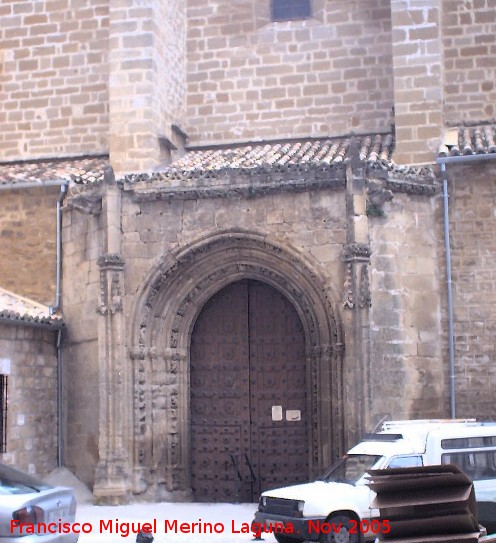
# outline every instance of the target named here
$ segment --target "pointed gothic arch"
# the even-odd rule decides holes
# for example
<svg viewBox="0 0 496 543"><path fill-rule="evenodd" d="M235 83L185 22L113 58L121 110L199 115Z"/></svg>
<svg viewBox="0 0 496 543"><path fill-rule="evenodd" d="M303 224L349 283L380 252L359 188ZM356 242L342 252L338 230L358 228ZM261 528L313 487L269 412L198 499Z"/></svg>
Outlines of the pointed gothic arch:
<svg viewBox="0 0 496 543"><path fill-rule="evenodd" d="M189 443L189 345L194 324L206 301L226 285L242 279L254 279L269 284L281 292L295 307L304 327L307 365L310 369L308 395L311 401L310 471L317 474L343 450L342 354L343 348L341 328L334 309L337 300L317 265L293 249L281 245L253 232L228 231L207 236L163 258L149 276L135 304L129 335L129 352L133 367L134 406L133 459L133 493L145 493L159 499L167 492L187 492L190 486Z"/></svg>

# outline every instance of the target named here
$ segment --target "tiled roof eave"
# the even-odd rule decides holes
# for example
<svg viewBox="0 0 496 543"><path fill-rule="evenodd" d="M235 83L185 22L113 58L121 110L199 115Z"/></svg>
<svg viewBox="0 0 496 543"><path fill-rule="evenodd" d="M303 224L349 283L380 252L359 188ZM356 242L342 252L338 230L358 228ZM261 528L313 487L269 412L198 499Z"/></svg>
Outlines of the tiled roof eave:
<svg viewBox="0 0 496 543"><path fill-rule="evenodd" d="M394 146L394 137L390 134L369 135L276 142L248 142L244 144L191 149L173 163L159 171L148 173L129 174L120 180L122 184L129 185L136 183L161 183L173 186L188 182L195 184L207 183L235 176L238 179L245 177L252 178L263 175L275 178L278 174L294 176L308 176L320 171L330 171L334 168L343 168L350 159L364 163L389 163Z"/></svg>
<svg viewBox="0 0 496 543"><path fill-rule="evenodd" d="M30 161L6 162L0 163L0 188L13 190L36 187L43 187L66 184L71 186L78 185L91 185L99 183L103 180L105 168L110 167L108 155L97 155L66 158L43 159Z"/></svg>
<svg viewBox="0 0 496 543"><path fill-rule="evenodd" d="M56 318L22 315L9 310L0 311L0 323L22 326L41 328L56 330L63 328L65 324L62 318Z"/></svg>
<svg viewBox="0 0 496 543"><path fill-rule="evenodd" d="M51 314L50 307L0 287L0 318L2 322L7 322L11 324L17 324L29 326L44 327L55 329L63 327L63 321L60 316Z"/></svg>
<svg viewBox="0 0 496 543"><path fill-rule="evenodd" d="M438 158L473 157L476 162L477 158L486 156L491 157L496 154L496 125L487 124L487 125L474 126L470 127L465 126L454 129L457 133L454 141L452 140L449 145L447 140L439 149L438 154Z"/></svg>

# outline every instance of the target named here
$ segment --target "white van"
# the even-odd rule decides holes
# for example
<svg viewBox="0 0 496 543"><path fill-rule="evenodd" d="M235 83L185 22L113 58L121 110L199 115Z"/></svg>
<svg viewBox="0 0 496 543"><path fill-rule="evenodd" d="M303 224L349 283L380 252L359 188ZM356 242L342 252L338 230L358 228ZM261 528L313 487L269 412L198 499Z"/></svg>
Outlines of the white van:
<svg viewBox="0 0 496 543"><path fill-rule="evenodd" d="M378 521L379 511L370 507L375 495L367 485L367 470L442 464L456 464L473 480L479 515L479 522L483 525L490 525L496 521L496 423L483 423L470 419L446 420L391 421L383 423L379 432L368 435L348 453L320 479L313 482L266 491L262 493L252 526L255 532L271 531L279 543L296 543L304 541L318 541L322 543L355 543L388 532L388 521Z"/></svg>

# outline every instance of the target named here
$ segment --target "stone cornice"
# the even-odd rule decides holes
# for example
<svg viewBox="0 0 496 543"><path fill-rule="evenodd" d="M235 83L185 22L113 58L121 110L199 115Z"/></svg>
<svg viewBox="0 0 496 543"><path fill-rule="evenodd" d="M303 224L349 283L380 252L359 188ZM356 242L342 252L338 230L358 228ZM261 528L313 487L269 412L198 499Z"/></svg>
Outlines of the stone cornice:
<svg viewBox="0 0 496 543"><path fill-rule="evenodd" d="M389 190L394 193L403 193L413 195L432 196L439 190L435 182L435 175L431 166L399 166L394 164L384 165L375 164L367 167L366 176L368 180L380 180L383 188Z"/></svg>
<svg viewBox="0 0 496 543"><path fill-rule="evenodd" d="M388 178L385 183L385 188L395 193L404 193L409 195L432 196L437 193L439 189L438 186L432 183L422 183Z"/></svg>
<svg viewBox="0 0 496 543"><path fill-rule="evenodd" d="M239 197L249 198L285 192L299 193L309 190L341 190L345 188L345 168L343 164L339 166L299 167L295 168L283 167L276 167L272 169L262 168L251 170L225 170L203 175L193 176L189 173L185 173L181 179L167 180L161 177L135 176L132 183L128 177L118 182L123 190L132 194L134 200L208 199L206 198L225 199Z"/></svg>

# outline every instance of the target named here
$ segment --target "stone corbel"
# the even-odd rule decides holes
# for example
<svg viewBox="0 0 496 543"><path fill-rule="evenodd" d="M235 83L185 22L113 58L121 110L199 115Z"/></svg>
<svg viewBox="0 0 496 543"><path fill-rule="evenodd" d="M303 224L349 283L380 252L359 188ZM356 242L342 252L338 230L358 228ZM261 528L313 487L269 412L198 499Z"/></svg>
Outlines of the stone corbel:
<svg viewBox="0 0 496 543"><path fill-rule="evenodd" d="M384 212L383 207L385 203L391 201L393 197L393 192L390 190L385 188L380 182L374 181L369 181L367 185L367 189L366 193L367 197L367 215L369 216L384 217Z"/></svg>
<svg viewBox="0 0 496 543"><path fill-rule="evenodd" d="M70 197L66 203L66 207L80 212L92 215L99 215L102 210L102 197L101 193L95 193L87 192L89 193L76 194Z"/></svg>

